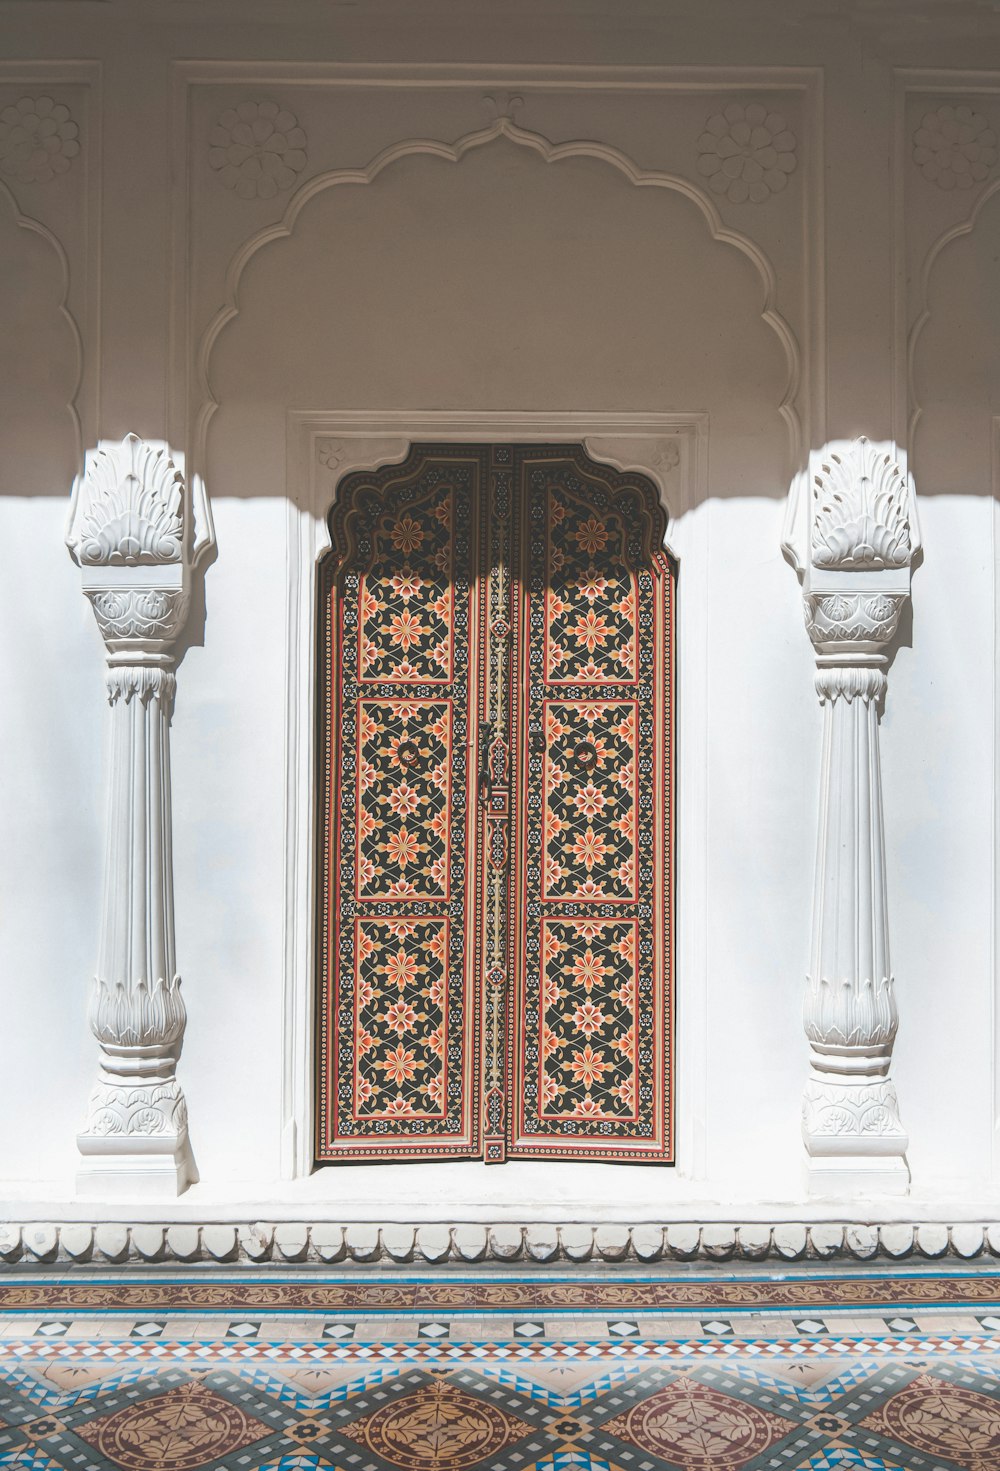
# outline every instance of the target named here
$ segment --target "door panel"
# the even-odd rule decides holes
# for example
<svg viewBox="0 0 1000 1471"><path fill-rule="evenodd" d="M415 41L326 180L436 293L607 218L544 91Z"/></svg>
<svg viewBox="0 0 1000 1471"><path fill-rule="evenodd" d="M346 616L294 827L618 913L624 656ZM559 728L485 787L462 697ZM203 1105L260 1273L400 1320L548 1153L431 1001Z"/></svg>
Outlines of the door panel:
<svg viewBox="0 0 1000 1471"><path fill-rule="evenodd" d="M321 570L321 842L318 1161L471 1156L498 1164L510 1155L670 1161L671 1153L672 568L661 550L664 519L651 483L597 464L574 446L416 446L402 465L344 479L331 520L333 551Z"/></svg>
<svg viewBox="0 0 1000 1471"><path fill-rule="evenodd" d="M486 457L476 449L415 450L404 466L347 478L331 523L335 551L323 568L321 647L323 666L323 792L321 854L318 1158L378 1159L479 1154L477 1043L479 996L474 917L479 836L475 760L478 714L476 629Z"/></svg>
<svg viewBox="0 0 1000 1471"><path fill-rule="evenodd" d="M516 676L513 681L514 729L520 737L519 784L525 796L511 805L515 827L511 912L516 916L509 1046L513 1117L509 1153L541 1156L665 1160L672 1158L670 1085L671 1037L671 569L661 549L664 522L652 486L641 477L622 475L591 462L581 450L542 446L515 451L519 514L513 537L520 549Z"/></svg>

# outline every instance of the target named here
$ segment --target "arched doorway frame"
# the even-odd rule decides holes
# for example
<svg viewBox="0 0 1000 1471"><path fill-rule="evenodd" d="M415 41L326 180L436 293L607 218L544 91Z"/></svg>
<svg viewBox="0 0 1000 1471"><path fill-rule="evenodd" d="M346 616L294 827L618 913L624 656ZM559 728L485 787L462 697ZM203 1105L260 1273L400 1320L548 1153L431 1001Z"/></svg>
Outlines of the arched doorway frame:
<svg viewBox="0 0 1000 1471"><path fill-rule="evenodd" d="M677 670L678 703L676 820L677 1168L647 1177L649 1194L675 1197L706 1173L706 1062L707 784L703 754L707 737L707 414L691 413L366 411L292 411L286 421L287 546L283 988L282 992L282 1177L299 1178L313 1173L316 826L316 640L319 561L330 546L328 519L341 478L351 471L402 462L414 442L581 442L589 456L620 470L641 471L655 482L668 518L664 545L678 561ZM519 1200L521 1164L513 1161L503 1170L512 1205ZM461 1201L462 1218L475 1218L475 1201ZM421 1171L455 1171L456 1165L424 1165ZM595 1168L565 1164L559 1173ZM341 1167L322 1172L333 1183ZM496 1203L483 1207L495 1216Z"/></svg>

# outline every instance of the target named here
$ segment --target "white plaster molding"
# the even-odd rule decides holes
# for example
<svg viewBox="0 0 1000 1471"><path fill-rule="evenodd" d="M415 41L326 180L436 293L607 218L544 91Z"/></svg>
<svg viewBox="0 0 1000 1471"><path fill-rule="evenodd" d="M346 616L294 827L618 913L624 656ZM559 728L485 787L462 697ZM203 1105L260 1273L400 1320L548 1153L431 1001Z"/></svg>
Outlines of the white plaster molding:
<svg viewBox="0 0 1000 1471"><path fill-rule="evenodd" d="M67 90L78 89L72 101L75 117L82 127L82 149L72 168L83 176L82 212L70 234L54 202L64 196L63 189L39 190L31 186L33 218L21 209L17 197L24 185L13 173L0 178L0 201L8 201L18 227L40 234L53 249L59 261L60 283L59 310L73 336L76 378L66 408L72 422L78 463L82 463L84 445L95 439L99 420L100 390L99 356L95 350L100 334L102 127L94 121L102 118L102 67L100 61L52 57L0 59L0 86L62 97Z"/></svg>
<svg viewBox="0 0 1000 1471"><path fill-rule="evenodd" d="M174 1073L186 1020L174 955L169 726L175 690L174 653L189 607L191 574L196 556L208 550L204 529L198 530L183 480L164 446L153 446L130 433L119 446L103 445L88 456L85 473L74 489L67 540L107 649L107 694L110 707L110 781L102 927L88 1021L101 1049L99 1076L78 1141L82 1161L77 1181L80 1194L175 1194L196 1177L187 1134L186 1104Z"/></svg>
<svg viewBox="0 0 1000 1471"><path fill-rule="evenodd" d="M804 445L823 441L826 420L824 174L824 69L784 65L652 65L431 62L410 60L403 63L219 60L171 61L171 144L174 182L168 431L173 443L187 445L187 475L193 484L204 468L208 425L217 407L210 385L211 350L218 332L239 309L239 280L250 256L271 239L289 234L299 209L314 192L332 185L370 183L383 166L409 153L454 158L472 139L488 142L501 131L516 141L515 132L548 146L547 161L583 155L606 159L637 185L680 189L698 202L716 240L733 244L752 261L762 281L761 316L778 336L788 369L788 383L779 410L788 431L791 463L798 463ZM402 96L438 93L447 100L462 92L491 105L493 127L450 142L406 135L363 167L345 167L317 175L295 192L281 220L241 245L225 269L225 306L204 328L190 319L194 240L192 175L202 159L202 137L191 130L192 103L199 88L278 89L290 104L303 86L312 97L337 93L382 96L397 110ZM652 96L667 100L696 92L715 99L720 92L762 97L771 113L776 92L802 101L805 133L799 144L805 215L801 252L807 274L802 294L807 307L799 336L776 306L777 272L771 259L749 236L723 225L710 192L701 188L698 174L688 180L662 170L645 170L600 136L606 125L599 107L583 137L559 144L517 126L515 115L522 98L602 98L617 93L625 105ZM194 392L188 375L191 363L197 364Z"/></svg>
<svg viewBox="0 0 1000 1471"><path fill-rule="evenodd" d="M905 1193L910 1180L905 1158L908 1143L889 1071L898 1021L890 962L879 742L879 710L885 695L888 653L909 594L912 563L920 544L913 487L894 445L874 445L864 437L829 447L811 456L808 479L801 475L793 488L786 549L802 574L806 625L816 653L816 685L824 720L819 829L813 909L812 949L804 1006L805 1029L810 1049L810 1075L804 1098L803 1129L812 1194Z"/></svg>
<svg viewBox="0 0 1000 1471"><path fill-rule="evenodd" d="M921 265L911 282L906 259L907 191L915 182L910 154L913 142L908 124L907 100L923 94L929 106L938 106L942 97L973 100L991 97L1000 107L1000 70L976 71L967 68L894 68L895 110L895 248L893 253L896 360L894 367L896 386L893 403L896 434L905 432L911 455L915 454L917 431L922 412L916 386L915 366L919 340L931 317L930 282L940 254L955 240L973 232L983 207L1000 189L1000 178L974 180L971 190L950 190L943 196L952 204L960 198L969 204L968 212L958 220L952 219L929 245Z"/></svg>
<svg viewBox="0 0 1000 1471"><path fill-rule="evenodd" d="M753 264L760 277L764 293L760 316L779 339L787 366L787 381L778 412L786 424L792 461L798 460L803 437L799 404L802 380L801 350L790 324L777 308L777 273L767 253L750 237L725 225L713 199L697 182L665 171L641 169L627 154L609 144L587 140L555 143L542 134L524 128L502 114L489 126L464 135L452 144L429 138L408 138L382 150L364 169L337 169L317 175L303 183L293 194L281 220L263 227L241 245L230 260L226 275L225 301L202 333L196 355L198 404L193 431L193 462L196 468L205 463L208 426L219 405L211 389L211 358L220 333L240 312L240 285L245 268L263 246L290 236L307 202L331 187L373 183L386 168L407 157L426 155L457 164L468 153L501 138L537 153L547 165L582 157L597 159L617 170L636 186L666 188L679 193L698 206L713 240L733 246Z"/></svg>
<svg viewBox="0 0 1000 1471"><path fill-rule="evenodd" d="M317 562L330 544L328 519L339 480L353 469L370 469L404 460L412 442L582 442L590 455L619 469L643 472L657 485L668 514L666 544L685 569L684 617L678 618L679 740L690 751L704 750L707 740L707 537L705 517L686 514L703 504L707 494L708 422L704 414L600 412L290 411L287 420L288 566L286 736L284 996L282 1062L282 1176L293 1179L313 1172L313 1033L315 942L315 761ZM678 1137L677 1176L700 1180L706 1171L705 1080L707 1057L706 987L707 786L704 763L693 759L680 768L677 798L678 864L685 874L685 902L678 915L675 968L685 1003L678 1014L677 1084L686 1099ZM503 1170L516 1193L519 1162L513 1161Z"/></svg>
<svg viewBox="0 0 1000 1471"><path fill-rule="evenodd" d="M60 288L58 311L71 333L75 355L75 371L72 392L65 406L72 422L75 446L78 456L82 455L82 435L79 402L84 370L83 341L79 325L69 305L70 281L70 266L66 251L54 233L40 221L23 213L8 185L0 178L0 200L9 207L16 226L41 237L55 254L60 272Z"/></svg>
<svg viewBox="0 0 1000 1471"><path fill-rule="evenodd" d="M445 1267L452 1263L500 1266L511 1262L632 1264L699 1260L706 1263L734 1260L785 1262L943 1260L953 1262L1000 1257L1000 1225L985 1221L907 1221L833 1220L805 1223L789 1218L758 1222L584 1223L448 1221L391 1224L298 1219L273 1222L207 1219L15 1221L0 1223L0 1262L26 1269L37 1263L66 1265L109 1262L138 1270L150 1262L219 1262L250 1269L262 1263L309 1265L408 1265Z"/></svg>

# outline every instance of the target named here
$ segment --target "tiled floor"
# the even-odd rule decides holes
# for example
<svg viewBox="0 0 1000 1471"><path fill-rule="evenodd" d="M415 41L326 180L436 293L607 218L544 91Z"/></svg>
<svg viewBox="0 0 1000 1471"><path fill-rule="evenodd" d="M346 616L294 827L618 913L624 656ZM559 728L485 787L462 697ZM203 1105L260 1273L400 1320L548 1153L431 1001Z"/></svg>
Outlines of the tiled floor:
<svg viewBox="0 0 1000 1471"><path fill-rule="evenodd" d="M0 1466L55 1471L208 1471L586 1471L1000 1471L1000 1276L977 1270L769 1272L758 1271L490 1273L219 1271L208 1274L65 1272L0 1277Z"/></svg>

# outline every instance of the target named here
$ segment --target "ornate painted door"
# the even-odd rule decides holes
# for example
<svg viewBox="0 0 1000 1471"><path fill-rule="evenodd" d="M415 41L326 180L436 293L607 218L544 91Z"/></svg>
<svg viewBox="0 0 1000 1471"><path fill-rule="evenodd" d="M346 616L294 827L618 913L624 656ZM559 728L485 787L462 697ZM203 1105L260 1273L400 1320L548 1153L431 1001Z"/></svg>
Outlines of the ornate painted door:
<svg viewBox="0 0 1000 1471"><path fill-rule="evenodd" d="M404 464L344 479L331 520L333 550L322 568L320 651L320 854L317 1160L479 1157L496 1164L511 1156L671 1161L673 569L662 548L664 518L651 482L598 465L574 446L415 446Z"/></svg>

